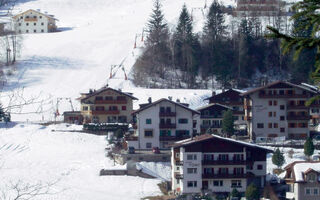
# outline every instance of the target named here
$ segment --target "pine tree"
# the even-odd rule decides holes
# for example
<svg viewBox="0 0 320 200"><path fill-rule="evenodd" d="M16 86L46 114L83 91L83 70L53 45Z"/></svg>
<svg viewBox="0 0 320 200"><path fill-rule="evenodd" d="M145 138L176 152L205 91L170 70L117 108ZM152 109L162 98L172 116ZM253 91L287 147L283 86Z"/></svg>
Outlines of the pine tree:
<svg viewBox="0 0 320 200"><path fill-rule="evenodd" d="M235 198L235 197L239 199L241 198L241 194L235 187L230 194L231 198Z"/></svg>
<svg viewBox="0 0 320 200"><path fill-rule="evenodd" d="M277 148L275 152L273 154L272 159L272 163L276 165L278 168L279 170L282 167L285 162L285 157L284 159L283 153L280 152L279 148Z"/></svg>
<svg viewBox="0 0 320 200"><path fill-rule="evenodd" d="M313 142L311 138L310 137L308 138L307 139L304 144L304 153L308 158L309 160L310 158L314 153L315 148Z"/></svg>
<svg viewBox="0 0 320 200"><path fill-rule="evenodd" d="M223 132L228 135L229 135L229 136L234 134L234 121L232 113L232 111L230 110L223 112L222 128Z"/></svg>
<svg viewBox="0 0 320 200"><path fill-rule="evenodd" d="M193 32L193 27L191 18L188 12L185 3L180 14L178 24L174 36L174 42L175 56L174 54L176 65L186 74L183 78L187 83L188 88L195 88L195 77L198 71L200 60L201 52L201 48L200 43L197 36Z"/></svg>
<svg viewBox="0 0 320 200"><path fill-rule="evenodd" d="M260 198L260 194L258 189L252 182L247 188L245 194L246 199L249 200L259 200Z"/></svg>
<svg viewBox="0 0 320 200"><path fill-rule="evenodd" d="M3 108L2 104L0 102L0 121L4 121L4 120L6 116L4 111Z"/></svg>

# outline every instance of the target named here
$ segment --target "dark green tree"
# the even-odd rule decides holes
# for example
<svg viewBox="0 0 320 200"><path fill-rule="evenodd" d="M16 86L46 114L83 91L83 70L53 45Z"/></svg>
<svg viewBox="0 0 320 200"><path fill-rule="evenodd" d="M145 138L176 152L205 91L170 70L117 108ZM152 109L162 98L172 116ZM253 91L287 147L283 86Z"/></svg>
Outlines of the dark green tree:
<svg viewBox="0 0 320 200"><path fill-rule="evenodd" d="M235 197L239 199L241 198L241 194L235 187L230 194L231 199L232 198Z"/></svg>
<svg viewBox="0 0 320 200"><path fill-rule="evenodd" d="M310 137L308 138L307 139L304 144L304 153L307 157L309 160L310 158L314 153L315 148L313 142L311 138Z"/></svg>
<svg viewBox="0 0 320 200"><path fill-rule="evenodd" d="M229 135L229 136L234 134L234 122L233 115L231 110L228 110L224 112L223 115L222 125L222 129L225 134Z"/></svg>
<svg viewBox="0 0 320 200"><path fill-rule="evenodd" d="M285 162L285 159L283 155L279 149L278 147L275 152L273 154L272 159L272 163L278 167L278 169L282 169L281 168Z"/></svg>
<svg viewBox="0 0 320 200"><path fill-rule="evenodd" d="M320 4L318 0L304 0L293 5L292 10L296 12L292 17L293 20L297 20L302 19L304 23L299 23L299 25L294 27L293 33L297 33L301 31L307 31L312 27L311 36L291 35L282 33L276 28L269 26L270 34L267 35L268 38L281 38L281 45L284 54L293 51L293 57L296 61L299 57L300 53L304 50L315 50L315 69L311 76L313 81L318 82L320 81L320 41L319 37L320 19L320 14L318 11L320 7ZM315 100L320 99L319 95L309 100L308 105Z"/></svg>
<svg viewBox="0 0 320 200"><path fill-rule="evenodd" d="M184 4L181 11L179 18L178 24L173 38L174 42L174 55L175 65L181 70L185 73L183 79L187 84L187 88L195 88L195 78L197 74L199 68L201 56L201 48L200 43L198 39L198 36L193 33L193 27L191 18L188 12L185 4Z"/></svg>
<svg viewBox="0 0 320 200"><path fill-rule="evenodd" d="M245 196L247 200L259 200L260 198L260 193L258 189L255 185L256 184L251 183L247 188L245 194Z"/></svg>

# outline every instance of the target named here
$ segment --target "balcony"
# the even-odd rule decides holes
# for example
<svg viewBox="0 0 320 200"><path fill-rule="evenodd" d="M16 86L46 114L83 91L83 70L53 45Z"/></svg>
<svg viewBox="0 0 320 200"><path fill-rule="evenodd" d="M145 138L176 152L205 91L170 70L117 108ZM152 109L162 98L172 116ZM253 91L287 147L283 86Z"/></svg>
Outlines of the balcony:
<svg viewBox="0 0 320 200"><path fill-rule="evenodd" d="M201 115L200 118L203 119L210 118L208 119L217 118L223 118L223 116L221 115Z"/></svg>
<svg viewBox="0 0 320 200"><path fill-rule="evenodd" d="M95 100L95 104L127 104L127 100L123 99L125 100Z"/></svg>
<svg viewBox="0 0 320 200"><path fill-rule="evenodd" d="M250 173L238 174L211 174L207 173L209 174L202 174L202 178L205 179L209 179L224 178L247 178L254 177L254 175Z"/></svg>
<svg viewBox="0 0 320 200"><path fill-rule="evenodd" d="M285 94L281 95L277 94L259 94L259 97L262 98L305 98L303 99L308 98L308 96L304 94Z"/></svg>
<svg viewBox="0 0 320 200"><path fill-rule="evenodd" d="M175 129L176 128L176 124L170 123L172 124L161 124L160 122L159 127L161 129Z"/></svg>
<svg viewBox="0 0 320 200"><path fill-rule="evenodd" d="M222 125L210 125L204 124L206 125L201 125L199 126L203 129L214 128L222 128Z"/></svg>
<svg viewBox="0 0 320 200"><path fill-rule="evenodd" d="M136 136L125 136L125 140L128 141L138 141L138 137Z"/></svg>
<svg viewBox="0 0 320 200"><path fill-rule="evenodd" d="M287 120L310 120L310 116L308 115L287 115Z"/></svg>
<svg viewBox="0 0 320 200"><path fill-rule="evenodd" d="M252 108L252 106L250 105L246 105L245 103L244 108L244 109L251 110Z"/></svg>
<svg viewBox="0 0 320 200"><path fill-rule="evenodd" d="M177 160L176 159L175 164L178 166L182 166L183 165L183 161Z"/></svg>
<svg viewBox="0 0 320 200"><path fill-rule="evenodd" d="M233 111L232 113L236 115L244 115L246 113L243 111Z"/></svg>
<svg viewBox="0 0 320 200"><path fill-rule="evenodd" d="M202 160L202 164L205 165L245 165L249 162L245 160Z"/></svg>
<svg viewBox="0 0 320 200"><path fill-rule="evenodd" d="M190 138L190 136L161 136L159 137L160 141L177 141L185 139Z"/></svg>
<svg viewBox="0 0 320 200"><path fill-rule="evenodd" d="M293 110L297 109L301 110L302 109L306 109L306 110L310 108L308 107L307 107L304 105L287 105L287 110Z"/></svg>
<svg viewBox="0 0 320 200"><path fill-rule="evenodd" d="M177 173L174 174L176 179L183 179L183 174Z"/></svg>
<svg viewBox="0 0 320 200"><path fill-rule="evenodd" d="M120 111L118 110L97 110L99 111L95 110L97 111L92 111L90 112L94 115L115 115L120 114Z"/></svg>
<svg viewBox="0 0 320 200"><path fill-rule="evenodd" d="M25 18L24 21L27 22L34 22L38 21L37 18Z"/></svg>
<svg viewBox="0 0 320 200"><path fill-rule="evenodd" d="M159 116L162 117L175 117L176 116L176 112L159 112Z"/></svg>

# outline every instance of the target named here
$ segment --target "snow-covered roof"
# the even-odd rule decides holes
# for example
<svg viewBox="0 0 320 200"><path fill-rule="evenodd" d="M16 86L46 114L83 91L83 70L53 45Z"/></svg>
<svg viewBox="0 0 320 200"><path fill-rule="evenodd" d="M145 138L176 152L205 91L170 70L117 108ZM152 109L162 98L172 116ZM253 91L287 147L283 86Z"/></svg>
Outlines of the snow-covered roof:
<svg viewBox="0 0 320 200"><path fill-rule="evenodd" d="M233 139L229 138L227 138L212 134L213 135L207 134L203 134L205 135L202 135L176 142L175 143L173 146L174 147L186 146L189 145L207 140L214 139L214 138L227 141L234 143L240 144L248 147L257 148L268 151L269 152L273 152L272 150L266 147L261 146L257 144L254 144L246 142Z"/></svg>
<svg viewBox="0 0 320 200"><path fill-rule="evenodd" d="M295 180L296 182L300 182L304 181L304 174L309 171L312 170L316 171L316 172L320 173L320 162L305 162L301 163L296 163L293 168L293 171L295 176Z"/></svg>
<svg viewBox="0 0 320 200"><path fill-rule="evenodd" d="M212 103L207 105L206 105L196 109L199 111L207 108L208 108L212 106L216 106L214 105L219 106L226 108L227 109L233 110L233 108L228 106L217 103Z"/></svg>

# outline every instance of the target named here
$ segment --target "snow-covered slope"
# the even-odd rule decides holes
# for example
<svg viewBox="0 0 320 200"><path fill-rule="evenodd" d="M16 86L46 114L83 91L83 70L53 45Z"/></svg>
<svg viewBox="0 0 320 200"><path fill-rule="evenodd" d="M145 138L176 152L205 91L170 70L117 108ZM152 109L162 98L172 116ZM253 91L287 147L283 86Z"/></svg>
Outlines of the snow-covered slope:
<svg viewBox="0 0 320 200"><path fill-rule="evenodd" d="M55 126L44 127L44 126L28 124L9 124L14 127L8 129L4 128L3 124L0 124L0 164L1 168L0 179L0 191L10 195L10 184L15 184L20 182L19 187L29 184L31 185L39 183L44 186L48 183L55 183L50 188L49 192L51 195L40 196L34 199L49 200L86 200L90 199L99 200L120 200L127 199L133 200L152 195L157 195L161 194L157 184L161 181L154 179L145 179L137 177L127 176L99 176L99 171L104 168L110 169L119 167L114 165L113 161L105 157L104 147L106 146L106 141L104 136L98 136L74 132L73 133L67 132L51 131L56 130L78 129L78 127L68 127L64 124ZM6 198L12 199L11 195Z"/></svg>
<svg viewBox="0 0 320 200"><path fill-rule="evenodd" d="M143 44L141 40L141 34L151 13L153 0L96 0L92 1L84 0L26 0L16 6L14 14L31 8L49 12L59 19L58 26L64 31L56 33L23 35L23 46L20 57L16 66L16 75L10 79L4 93L2 93L1 102L7 103L5 96L12 93L13 89L19 89L20 93L22 88L24 98L38 97L37 101L42 100L41 104L34 104L14 112L30 112L37 110L44 112L40 114L13 115L13 120L53 120L53 114L57 107L57 98L71 97L76 109L80 109L76 99L80 92L86 92L91 88L97 89L107 84L112 87L120 88L124 91L132 92L141 100L137 103L144 103L149 96L155 96L154 100L165 97L172 96L179 98L191 103L196 102L203 103L200 98L204 95L209 96L210 91L187 90L170 90L166 91L152 90L144 90L133 86L130 80L125 81L123 71L119 69L113 78L109 80L111 66L123 63L126 73L130 74L131 68L139 53L139 49ZM203 8L206 0L177 0L173 1L163 0L163 9L168 22L172 27L178 19L179 11L185 2L190 12L194 8L194 13L198 26L204 22L196 8ZM72 109L69 102L62 100L59 104L59 112ZM138 48L134 49L134 45L136 34ZM189 92L193 95L183 95ZM211 0L206 3L211 4Z"/></svg>

